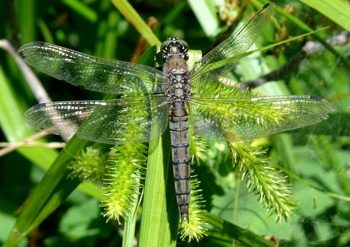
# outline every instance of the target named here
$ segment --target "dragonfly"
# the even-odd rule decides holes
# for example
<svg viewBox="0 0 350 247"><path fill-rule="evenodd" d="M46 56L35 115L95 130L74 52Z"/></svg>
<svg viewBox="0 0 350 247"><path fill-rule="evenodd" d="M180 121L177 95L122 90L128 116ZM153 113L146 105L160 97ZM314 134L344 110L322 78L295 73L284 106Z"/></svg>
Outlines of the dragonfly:
<svg viewBox="0 0 350 247"><path fill-rule="evenodd" d="M223 140L230 142L250 140L280 132L295 129L325 120L333 109L331 104L320 97L307 95L299 96L261 96L242 93L236 88L224 83L221 79L231 71L252 45L273 16L275 4L269 3L259 10L253 18L195 63L191 70L188 66L188 44L184 41L174 37L162 42L161 49L163 60L162 70L150 66L122 61L98 58L55 45L42 42L29 43L20 48L19 52L27 63L55 78L89 90L116 95L114 100L89 100L42 103L34 106L25 112L26 121L32 128L66 136L76 134L80 138L96 142L117 145L148 142L158 139L169 126L171 145L171 153L177 203L182 221L189 221L190 189L190 135L210 140Z"/></svg>

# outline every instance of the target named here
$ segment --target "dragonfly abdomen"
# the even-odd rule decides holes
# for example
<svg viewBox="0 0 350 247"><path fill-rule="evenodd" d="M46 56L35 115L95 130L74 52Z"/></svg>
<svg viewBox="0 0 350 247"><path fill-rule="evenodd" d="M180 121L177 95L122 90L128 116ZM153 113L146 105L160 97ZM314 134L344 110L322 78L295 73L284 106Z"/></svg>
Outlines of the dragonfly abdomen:
<svg viewBox="0 0 350 247"><path fill-rule="evenodd" d="M169 126L171 138L172 160L176 195L177 203L179 207L182 221L188 221L188 216L190 196L190 160L189 151L188 128L188 113L186 107L185 102L177 101L179 102L173 102L172 105L169 116Z"/></svg>

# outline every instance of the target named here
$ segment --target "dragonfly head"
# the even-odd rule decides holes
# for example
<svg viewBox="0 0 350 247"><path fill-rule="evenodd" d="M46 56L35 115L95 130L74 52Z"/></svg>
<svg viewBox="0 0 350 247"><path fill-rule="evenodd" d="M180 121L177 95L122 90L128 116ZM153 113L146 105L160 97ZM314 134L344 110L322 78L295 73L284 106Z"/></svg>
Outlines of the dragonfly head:
<svg viewBox="0 0 350 247"><path fill-rule="evenodd" d="M181 40L175 37L172 37L162 43L161 49L163 56L163 57L166 61L169 57L180 57L186 60L188 60L188 43L183 40Z"/></svg>

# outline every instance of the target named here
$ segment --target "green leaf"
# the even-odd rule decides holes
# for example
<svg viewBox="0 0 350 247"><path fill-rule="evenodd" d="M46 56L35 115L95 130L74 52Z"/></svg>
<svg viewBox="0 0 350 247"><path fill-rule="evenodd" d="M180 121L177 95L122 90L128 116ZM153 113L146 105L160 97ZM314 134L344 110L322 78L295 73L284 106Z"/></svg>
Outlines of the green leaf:
<svg viewBox="0 0 350 247"><path fill-rule="evenodd" d="M331 0L333 1L327 0L302 0L300 1L314 9L315 9L336 23L340 26L349 31L350 31L350 5L348 2L341 0Z"/></svg>
<svg viewBox="0 0 350 247"><path fill-rule="evenodd" d="M59 227L61 233L65 234L65 236L73 239L77 239L90 237L95 236L101 234L101 230L97 225L93 226L94 220L99 218L100 212L98 205L99 205L98 200L94 199L89 199L89 200L77 206L71 207L62 218Z"/></svg>

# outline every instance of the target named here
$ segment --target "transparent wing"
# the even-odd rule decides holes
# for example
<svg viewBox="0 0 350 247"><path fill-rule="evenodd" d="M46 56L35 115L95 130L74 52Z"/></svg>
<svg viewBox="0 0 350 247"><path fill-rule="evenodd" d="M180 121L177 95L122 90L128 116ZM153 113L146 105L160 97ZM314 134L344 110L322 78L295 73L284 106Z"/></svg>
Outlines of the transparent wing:
<svg viewBox="0 0 350 247"><path fill-rule="evenodd" d="M128 143L135 143L148 142L157 138L165 131L168 121L168 105L163 103L165 97L154 97L151 102L147 97L122 98L114 100L92 101L74 101L58 102L39 104L31 108L25 112L25 116L29 125L33 128L39 130L44 130L51 133L58 134L69 137L75 133L81 138L96 142L117 145Z"/></svg>
<svg viewBox="0 0 350 247"><path fill-rule="evenodd" d="M280 132L294 129L313 124L319 122L328 117L328 113L333 110L332 105L327 101L315 96L273 96L232 99L230 97L217 95L213 96L198 95L194 97L190 103L191 123L194 127L194 131L196 135L211 139L215 138L230 141L236 141L249 140L269 135Z"/></svg>
<svg viewBox="0 0 350 247"><path fill-rule="evenodd" d="M207 81L215 81L220 76L224 76L231 70L232 70L239 60L239 59L243 57L246 52L252 45L262 32L265 26L269 23L274 12L275 7L275 3L268 3L248 22L237 31L204 56L201 60L197 62L192 72L192 76L191 83L193 87L199 87Z"/></svg>
<svg viewBox="0 0 350 247"><path fill-rule="evenodd" d="M151 67L139 64L131 63L115 60L103 59L94 57L62 47L42 42L33 42L20 47L19 52L26 62L47 74L58 79L63 80L77 86L81 86L86 89L99 92L122 95L127 95L131 93L140 92L144 93L149 92L160 93L164 91L164 83L163 73Z"/></svg>

